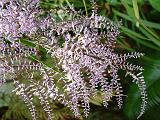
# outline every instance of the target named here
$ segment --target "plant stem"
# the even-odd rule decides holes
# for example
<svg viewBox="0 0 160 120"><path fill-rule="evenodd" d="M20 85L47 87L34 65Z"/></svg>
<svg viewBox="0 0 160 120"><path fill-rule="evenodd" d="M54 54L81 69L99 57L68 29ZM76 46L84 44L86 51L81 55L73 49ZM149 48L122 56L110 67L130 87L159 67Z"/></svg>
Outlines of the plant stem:
<svg viewBox="0 0 160 120"><path fill-rule="evenodd" d="M85 8L86 16L88 16L88 13L85 0L83 0L83 3Z"/></svg>

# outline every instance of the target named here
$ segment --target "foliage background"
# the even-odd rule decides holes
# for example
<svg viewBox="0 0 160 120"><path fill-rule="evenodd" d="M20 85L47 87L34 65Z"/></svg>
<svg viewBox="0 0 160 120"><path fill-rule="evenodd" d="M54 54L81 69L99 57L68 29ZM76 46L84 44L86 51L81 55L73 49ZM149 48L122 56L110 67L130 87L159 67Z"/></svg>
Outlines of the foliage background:
<svg viewBox="0 0 160 120"><path fill-rule="evenodd" d="M148 104L146 112L139 120L160 120L160 65L160 4L160 0L97 0L98 8L99 8L98 13L101 15L106 16L115 21L122 21L122 25L120 29L121 30L121 34L117 40L118 44L118 47L125 51L137 51L145 53L145 57L133 62L137 63L143 66L145 70L144 71L145 80L147 85L148 99ZM130 78L126 78L122 76L123 80L122 82L125 88L124 92L129 97L124 97L124 107L120 110L115 106L114 101L115 100L111 101L109 108L106 110L102 105L102 101L100 96L95 99L91 99L91 112L88 118L74 118L73 114L66 108L62 105L56 102L53 106L55 116L55 120L77 120L81 119L92 120L135 120L138 113L140 109L140 94L138 89L136 85L131 84ZM2 86L0 89L0 118L3 120L30 120L31 118L29 112L26 107L24 103L13 93L12 94L13 87L12 83L8 80L7 84ZM41 0L41 5L43 9L48 10L54 9L59 7L67 5L69 6L73 5L77 10L81 9L84 14L90 15L91 11L91 5L89 0ZM61 19L66 17L61 9L57 15L57 20ZM38 113L41 113L40 120L45 120L46 118L45 114L39 109ZM44 58L48 64L51 62L43 52Z"/></svg>

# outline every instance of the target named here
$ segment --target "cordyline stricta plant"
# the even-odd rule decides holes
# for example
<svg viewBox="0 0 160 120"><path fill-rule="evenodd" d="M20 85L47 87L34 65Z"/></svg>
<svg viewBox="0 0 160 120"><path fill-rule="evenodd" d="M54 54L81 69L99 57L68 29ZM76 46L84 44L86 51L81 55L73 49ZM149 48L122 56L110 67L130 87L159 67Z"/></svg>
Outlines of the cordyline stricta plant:
<svg viewBox="0 0 160 120"><path fill-rule="evenodd" d="M143 75L142 76L143 68L137 65L130 64L127 60L133 58L138 58L144 55L141 53L135 52L124 54L120 54L116 52L116 39L120 32L119 33L120 22L112 22L106 17L98 15L95 1L91 0L93 8L91 16L85 16L71 8L64 9L69 16L71 16L70 20L56 21L51 15L49 11L47 15L43 15L44 11L40 7L39 0L0 0L0 47L1 51L0 64L0 70L1 74L0 83L1 85L5 83L7 78L11 78L14 82L15 88L14 92L18 95L20 95L27 105L30 111L33 120L37 119L38 117L34 103L34 99L38 98L43 109L46 113L49 120L53 119L54 115L50 104L55 101L57 101L69 108L73 112L76 117L83 115L87 117L91 108L89 104L91 96L96 97L99 91L101 92L103 100L103 104L107 109L108 103L113 97L116 99L118 107L121 108L123 103L123 90L118 72L121 70L125 71L127 75L131 76L133 78L133 82L137 84L140 90L142 101L140 114L139 114L138 118L144 113L147 101L146 88ZM40 47L44 49L51 58L55 61L53 66L46 65L40 58ZM33 45L28 46L20 41L24 37L29 39ZM37 73L40 79L36 79Z"/></svg>

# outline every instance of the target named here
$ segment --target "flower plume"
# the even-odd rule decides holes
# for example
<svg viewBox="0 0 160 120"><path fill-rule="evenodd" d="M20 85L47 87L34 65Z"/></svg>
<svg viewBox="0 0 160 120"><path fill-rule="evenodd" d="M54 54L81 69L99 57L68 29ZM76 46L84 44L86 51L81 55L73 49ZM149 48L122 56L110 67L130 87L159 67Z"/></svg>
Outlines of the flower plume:
<svg viewBox="0 0 160 120"><path fill-rule="evenodd" d="M115 98L117 102L117 106L121 109L123 102L123 90L119 73L120 69L124 71L133 78L133 82L137 84L140 90L142 101L141 109L139 117L144 113L147 99L146 88L143 75L143 68L138 65L134 65L128 62L128 59L135 59L144 55L138 52L134 52L123 54L116 52L116 46L117 48L116 40L119 34L119 27L121 26L121 22L113 22L106 17L98 15L97 11L96 2L92 0L93 8L92 15L90 16L75 15L76 17L71 20L58 22L49 16L50 17L40 19L39 15L44 10L40 8L38 0L16 1L13 0L9 1L0 1L0 24L1 28L0 32L1 44L0 42L2 56L0 59L1 67L0 65L1 76L0 83L3 84L6 80L6 76L10 74L14 82L16 88L14 91L18 95L20 95L29 108L33 120L37 119L38 117L34 103L34 98L38 98L43 109L47 115L48 119L51 120L54 116L51 105L55 100L66 106L72 110L75 116L78 117L82 114L87 117L89 115L90 107L89 103L92 96L96 97L99 91L100 91L103 97L103 105L107 108L110 101ZM39 58L39 50L37 46L43 47L55 62L55 69L46 65ZM33 39L34 47L30 47L22 44L19 39L24 37L25 36ZM19 80L18 77L23 75L27 78L27 82L23 83L23 80ZM35 75L38 74L41 78L37 81ZM41 37L38 39L35 37L36 35ZM46 38L43 40L38 40L41 38ZM83 109L83 113L81 113L81 108Z"/></svg>

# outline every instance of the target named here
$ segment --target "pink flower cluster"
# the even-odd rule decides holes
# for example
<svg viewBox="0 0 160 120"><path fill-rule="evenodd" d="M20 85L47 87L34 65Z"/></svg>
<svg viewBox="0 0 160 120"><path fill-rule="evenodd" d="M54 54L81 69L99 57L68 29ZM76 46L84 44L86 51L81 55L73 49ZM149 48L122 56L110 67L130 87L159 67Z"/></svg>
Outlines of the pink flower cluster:
<svg viewBox="0 0 160 120"><path fill-rule="evenodd" d="M73 18L72 20L55 23L51 17L40 19L39 16L43 10L39 8L39 0L35 0L19 1L12 0L10 1L0 1L0 32L2 57L0 60L1 65L0 70L3 73L11 74L16 87L15 92L22 97L24 101L28 104L33 120L37 118L36 108L34 105L33 98L37 97L40 101L41 106L47 114L49 120L51 120L53 116L52 110L50 104L52 101L56 101L60 102L71 109L76 117L81 115L81 108L83 108L83 114L87 117L90 110L90 97L96 97L99 92L102 96L103 104L106 108L113 97L116 98L118 107L121 108L123 103L123 96L124 96L119 73L120 69L124 71L133 78L133 82L137 83L141 93L142 103L139 117L144 113L147 101L146 87L142 73L143 69L141 66L131 64L126 60L133 58L138 58L144 55L141 53L135 52L124 54L116 52L116 39L120 33L119 30L120 23L116 23L103 16L98 16L96 4L93 0L93 12L90 17L86 16L81 17L81 15L77 18ZM44 47L55 61L53 68L46 65L39 58L38 49L29 47L22 44L16 40L25 36L33 38L36 35L41 37L38 39L34 39L34 45ZM19 75L23 76L24 75L29 79L27 84L22 82L22 80L18 80ZM38 73L41 78L40 80L36 80L35 75ZM5 76L7 74L3 74L3 80L0 81L4 82ZM46 38L42 43L41 38ZM29 59L31 56L32 60Z"/></svg>
<svg viewBox="0 0 160 120"><path fill-rule="evenodd" d="M44 30L44 26L46 28L49 21L49 18L41 19L39 17L42 13L42 12L39 5L39 0L26 0L28 1L22 0L13 0L7 1L5 0L0 2L0 38L4 38L8 40L16 40L22 38L23 36L27 36L31 37L37 33L39 29L40 29Z"/></svg>

